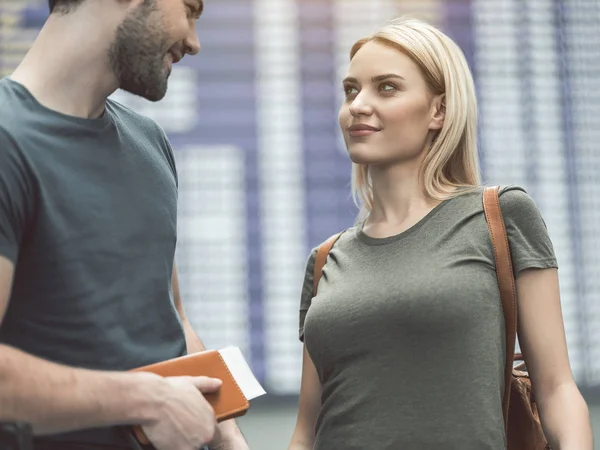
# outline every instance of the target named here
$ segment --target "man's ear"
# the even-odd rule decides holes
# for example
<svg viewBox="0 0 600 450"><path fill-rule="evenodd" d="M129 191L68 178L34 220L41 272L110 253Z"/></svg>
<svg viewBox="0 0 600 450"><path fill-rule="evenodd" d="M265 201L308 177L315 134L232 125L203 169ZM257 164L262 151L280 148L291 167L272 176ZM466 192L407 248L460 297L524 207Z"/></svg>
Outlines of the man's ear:
<svg viewBox="0 0 600 450"><path fill-rule="evenodd" d="M441 94L434 97L432 103L432 113L431 120L429 128L432 130L441 130L443 126L445 118L446 110L446 98L445 94Z"/></svg>

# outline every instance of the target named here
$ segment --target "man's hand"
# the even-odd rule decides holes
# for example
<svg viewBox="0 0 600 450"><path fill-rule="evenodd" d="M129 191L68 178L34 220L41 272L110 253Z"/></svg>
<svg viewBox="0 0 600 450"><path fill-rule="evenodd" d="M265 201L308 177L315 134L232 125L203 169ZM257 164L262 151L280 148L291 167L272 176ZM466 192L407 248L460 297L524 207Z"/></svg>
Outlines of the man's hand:
<svg viewBox="0 0 600 450"><path fill-rule="evenodd" d="M168 377L163 379L162 388L153 394L161 396L160 407L155 411L154 419L142 425L143 431L157 450L197 450L214 439L217 425L214 410L202 394L216 392L222 384L220 380L206 377Z"/></svg>

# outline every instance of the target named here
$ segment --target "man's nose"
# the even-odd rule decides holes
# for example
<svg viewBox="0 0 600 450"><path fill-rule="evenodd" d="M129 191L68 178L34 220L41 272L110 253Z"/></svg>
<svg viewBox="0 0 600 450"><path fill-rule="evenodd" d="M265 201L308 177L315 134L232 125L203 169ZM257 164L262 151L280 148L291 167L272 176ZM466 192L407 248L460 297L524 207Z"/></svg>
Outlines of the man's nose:
<svg viewBox="0 0 600 450"><path fill-rule="evenodd" d="M201 45L195 28L191 29L185 41L184 41L186 52L191 55L195 55L200 51Z"/></svg>

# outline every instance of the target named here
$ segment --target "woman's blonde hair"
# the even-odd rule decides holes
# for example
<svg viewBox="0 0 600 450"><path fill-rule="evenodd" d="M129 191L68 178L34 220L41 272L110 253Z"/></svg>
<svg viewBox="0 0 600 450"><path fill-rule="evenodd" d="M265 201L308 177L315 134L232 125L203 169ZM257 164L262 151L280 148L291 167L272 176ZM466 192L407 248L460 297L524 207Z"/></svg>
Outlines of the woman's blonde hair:
<svg viewBox="0 0 600 450"><path fill-rule="evenodd" d="M480 185L479 167L477 149L477 103L473 78L464 54L458 46L446 35L428 23L413 18L399 18L390 22L373 35L361 39L354 44L350 53L351 60L363 45L371 41L379 42L397 49L411 58L419 67L432 94L436 95L445 94L445 120L442 128L435 137L423 160L420 179L425 195L434 200L444 200L469 190ZM353 163L352 174L352 194L355 202L361 210L360 216L364 217L370 213L373 205L373 195L368 165Z"/></svg>

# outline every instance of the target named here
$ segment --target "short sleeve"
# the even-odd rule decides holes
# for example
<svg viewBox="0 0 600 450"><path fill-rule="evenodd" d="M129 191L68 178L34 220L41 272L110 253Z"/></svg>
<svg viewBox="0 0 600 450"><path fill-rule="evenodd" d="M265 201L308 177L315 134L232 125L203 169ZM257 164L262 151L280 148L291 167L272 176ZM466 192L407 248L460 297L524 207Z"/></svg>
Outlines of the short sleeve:
<svg viewBox="0 0 600 450"><path fill-rule="evenodd" d="M4 129L0 128L0 254L15 263L17 259L24 235L28 225L28 219L30 215L33 192L23 156L13 138Z"/></svg>
<svg viewBox="0 0 600 450"><path fill-rule="evenodd" d="M306 266L305 275L301 295L299 325L299 338L303 343L304 337L304 323L307 312L311 304L313 296L313 292L314 268L318 246L311 251Z"/></svg>
<svg viewBox="0 0 600 450"><path fill-rule="evenodd" d="M545 223L541 214L533 199L522 188L515 186L507 186L500 191L500 203L507 231L513 266L515 276L523 270L530 268L557 268L558 266L552 243Z"/></svg>

